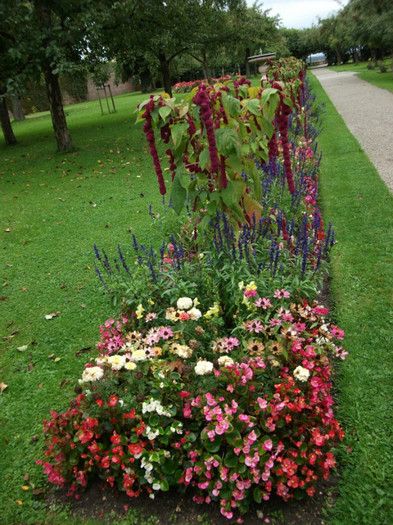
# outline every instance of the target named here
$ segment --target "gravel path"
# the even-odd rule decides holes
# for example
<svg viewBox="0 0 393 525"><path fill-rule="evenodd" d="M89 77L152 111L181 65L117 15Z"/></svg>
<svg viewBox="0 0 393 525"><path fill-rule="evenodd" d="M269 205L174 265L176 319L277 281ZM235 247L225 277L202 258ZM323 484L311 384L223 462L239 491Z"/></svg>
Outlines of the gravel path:
<svg viewBox="0 0 393 525"><path fill-rule="evenodd" d="M352 72L337 72L324 68L318 68L311 71L318 79L329 97L344 120L349 129L359 142L363 149L367 154L390 190L393 194L393 93L370 84L360 79Z"/></svg>

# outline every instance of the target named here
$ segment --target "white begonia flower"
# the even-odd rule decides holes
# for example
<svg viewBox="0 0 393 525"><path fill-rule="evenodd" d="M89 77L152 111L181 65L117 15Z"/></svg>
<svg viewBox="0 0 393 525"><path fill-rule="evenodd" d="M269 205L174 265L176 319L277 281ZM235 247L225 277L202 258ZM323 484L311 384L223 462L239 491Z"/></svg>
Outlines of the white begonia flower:
<svg viewBox="0 0 393 525"><path fill-rule="evenodd" d="M218 358L218 364L221 366L229 366L233 364L234 362L234 360L230 357L226 355L225 355Z"/></svg>
<svg viewBox="0 0 393 525"><path fill-rule="evenodd" d="M158 482L154 483L153 484L152 486L153 490L160 490L160 483L156 483Z"/></svg>
<svg viewBox="0 0 393 525"><path fill-rule="evenodd" d="M193 304L193 302L191 298L186 297L182 297L178 299L177 304L177 308L180 310L188 310L192 308Z"/></svg>
<svg viewBox="0 0 393 525"><path fill-rule="evenodd" d="M108 357L108 362L111 366L112 371L113 370L121 370L124 366L126 362L125 357L122 355L113 355Z"/></svg>
<svg viewBox="0 0 393 525"><path fill-rule="evenodd" d="M104 373L103 369L97 366L98 367L90 367L85 369L82 374L82 378L79 382L92 382L100 380L103 377Z"/></svg>
<svg viewBox="0 0 393 525"><path fill-rule="evenodd" d="M129 371L135 370L134 369L138 366L133 362L126 362L124 366L125 369Z"/></svg>
<svg viewBox="0 0 393 525"><path fill-rule="evenodd" d="M198 361L194 369L195 373L198 375L206 375L212 372L213 370L213 363L208 361L200 360L202 361Z"/></svg>
<svg viewBox="0 0 393 525"><path fill-rule="evenodd" d="M188 311L189 316L190 314L190 319L194 321L198 320L202 315L202 314L200 310L194 307L189 310Z"/></svg>
<svg viewBox="0 0 393 525"><path fill-rule="evenodd" d="M301 366L298 366L293 372L293 374L294 378L298 380L303 382L307 381L310 375L310 374L309 370Z"/></svg>

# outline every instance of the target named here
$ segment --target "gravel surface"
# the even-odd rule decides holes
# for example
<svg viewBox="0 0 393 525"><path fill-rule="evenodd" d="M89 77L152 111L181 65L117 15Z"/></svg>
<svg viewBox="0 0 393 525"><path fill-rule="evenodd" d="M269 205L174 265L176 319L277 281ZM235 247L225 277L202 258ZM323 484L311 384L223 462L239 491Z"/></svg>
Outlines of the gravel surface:
<svg viewBox="0 0 393 525"><path fill-rule="evenodd" d="M393 93L370 84L360 79L352 72L336 72L325 68L315 68L311 72L316 76L332 102L344 120L348 128L358 141L363 149L367 154L391 192L393 193Z"/></svg>

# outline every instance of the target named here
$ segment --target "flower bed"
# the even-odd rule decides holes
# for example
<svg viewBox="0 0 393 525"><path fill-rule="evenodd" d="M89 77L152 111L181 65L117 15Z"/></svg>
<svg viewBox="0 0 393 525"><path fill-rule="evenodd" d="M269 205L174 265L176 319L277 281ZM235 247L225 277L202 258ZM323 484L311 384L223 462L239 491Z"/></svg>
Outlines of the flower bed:
<svg viewBox="0 0 393 525"><path fill-rule="evenodd" d="M172 197L178 199L179 226L158 251L142 246L134 239L130 255L118 247L118 258L111 262L105 252L95 247L98 274L115 302L123 304L120 319L109 319L100 328L99 356L87 363L66 413L51 412L51 419L44 422L48 446L41 464L51 483L69 487L69 494L76 494L94 475L134 497L146 490L153 499L156 491L193 486L197 502L218 501L223 515L229 518L247 512L252 502L267 501L273 493L287 500L314 493L317 480L335 467L333 448L343 435L334 415L331 391L331 359L345 358L346 353L340 345L344 332L327 320L328 310L315 301L322 278L325 260L335 237L330 226L326 232L317 205L317 175L318 161L313 142L311 111L303 90L302 75L294 75L292 62L290 80L285 75L285 63L274 70L271 86L256 90L240 79L230 89L227 83L211 88L201 86L183 106L155 96L140 109L162 193L167 192L155 143L155 128L161 130L161 140L170 145L167 155L174 174ZM187 196L195 211L184 210ZM185 192L180 198L176 179Z"/></svg>

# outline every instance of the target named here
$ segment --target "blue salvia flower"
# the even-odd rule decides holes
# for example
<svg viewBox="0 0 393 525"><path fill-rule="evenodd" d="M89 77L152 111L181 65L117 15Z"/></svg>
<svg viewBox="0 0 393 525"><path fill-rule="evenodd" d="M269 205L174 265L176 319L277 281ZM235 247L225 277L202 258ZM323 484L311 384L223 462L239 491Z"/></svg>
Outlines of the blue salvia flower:
<svg viewBox="0 0 393 525"><path fill-rule="evenodd" d="M127 265L120 247L120 244L118 244L118 251L120 260L124 269L128 275L132 276L129 268Z"/></svg>
<svg viewBox="0 0 393 525"><path fill-rule="evenodd" d="M101 262L101 257L98 249L95 243L94 246L95 257Z"/></svg>

